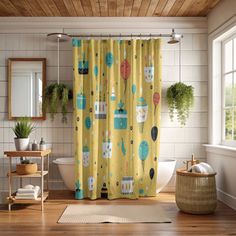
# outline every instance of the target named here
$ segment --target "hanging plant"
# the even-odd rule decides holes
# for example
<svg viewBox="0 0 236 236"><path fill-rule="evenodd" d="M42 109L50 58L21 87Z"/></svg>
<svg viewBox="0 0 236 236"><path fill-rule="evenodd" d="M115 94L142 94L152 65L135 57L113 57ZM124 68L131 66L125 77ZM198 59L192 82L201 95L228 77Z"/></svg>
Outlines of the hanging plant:
<svg viewBox="0 0 236 236"><path fill-rule="evenodd" d="M66 117L67 112L67 108L69 100L71 100L73 96L72 95L72 90L66 85L62 83L58 84L57 82L46 87L44 95L43 104L43 109L45 112L49 112L52 120L54 119L54 116L55 114L58 110L59 107L62 113L62 122L65 123L67 122L67 115Z"/></svg>
<svg viewBox="0 0 236 236"><path fill-rule="evenodd" d="M181 82L178 82L168 88L166 98L167 96L167 102L169 109L170 117L171 121L173 121L174 115L174 111L178 112L177 113L177 118L180 124L183 126L186 124L186 121L189 116L189 112L191 107L193 106L194 98L194 88L185 84Z"/></svg>

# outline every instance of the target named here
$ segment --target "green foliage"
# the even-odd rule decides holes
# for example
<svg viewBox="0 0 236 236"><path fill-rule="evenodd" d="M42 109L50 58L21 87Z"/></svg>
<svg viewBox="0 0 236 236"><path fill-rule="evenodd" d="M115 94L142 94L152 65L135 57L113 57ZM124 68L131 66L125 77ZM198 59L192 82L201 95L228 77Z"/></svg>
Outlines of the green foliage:
<svg viewBox="0 0 236 236"><path fill-rule="evenodd" d="M223 106L225 107L224 110L224 120L225 128L224 133L226 141L227 140L236 140L236 111L234 111L234 108L233 108L236 103L236 86L234 85L233 84L232 77L230 76L228 77L226 77L224 83L224 102Z"/></svg>
<svg viewBox="0 0 236 236"><path fill-rule="evenodd" d="M69 100L72 99L72 91L68 86L64 84L59 84L55 83L46 87L44 95L43 109L45 112L49 112L52 120L54 119L54 116L58 109L59 106L61 108L62 116L62 121L63 123L67 122L67 118L66 116L67 112L67 108Z"/></svg>
<svg viewBox="0 0 236 236"><path fill-rule="evenodd" d="M28 159L24 159L26 160L21 160L21 164L34 164Z"/></svg>
<svg viewBox="0 0 236 236"><path fill-rule="evenodd" d="M27 117L23 117L25 118L20 118L16 123L14 128L12 128L12 129L15 134L17 138L28 138L31 132L35 129L34 125L30 123L31 119Z"/></svg>
<svg viewBox="0 0 236 236"><path fill-rule="evenodd" d="M236 111L233 110L233 108L226 108L225 111L224 119L225 127L224 134L225 132L225 140L236 140Z"/></svg>
<svg viewBox="0 0 236 236"><path fill-rule="evenodd" d="M178 112L177 113L177 118L180 124L183 126L186 124L186 121L189 116L189 111L192 106L193 106L194 98L194 88L185 84L181 82L177 83L176 83L168 88L166 98L167 96L167 102L169 109L170 117L171 121L173 121L174 115L174 111Z"/></svg>

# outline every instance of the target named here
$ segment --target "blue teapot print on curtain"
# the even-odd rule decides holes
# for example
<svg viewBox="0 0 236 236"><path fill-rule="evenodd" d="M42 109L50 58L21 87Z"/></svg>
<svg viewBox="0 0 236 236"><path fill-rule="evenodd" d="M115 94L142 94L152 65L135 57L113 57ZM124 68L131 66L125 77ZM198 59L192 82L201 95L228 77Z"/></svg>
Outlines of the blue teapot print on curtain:
<svg viewBox="0 0 236 236"><path fill-rule="evenodd" d="M127 127L127 110L123 109L124 105L124 104L121 99L120 102L119 101L118 106L119 108L115 110L114 115L114 128L117 129L126 129Z"/></svg>
<svg viewBox="0 0 236 236"><path fill-rule="evenodd" d="M79 60L78 67L78 73L80 74L84 74L82 75L88 74L89 68L89 64L88 60L85 59L85 53L83 53L83 57L82 60Z"/></svg>

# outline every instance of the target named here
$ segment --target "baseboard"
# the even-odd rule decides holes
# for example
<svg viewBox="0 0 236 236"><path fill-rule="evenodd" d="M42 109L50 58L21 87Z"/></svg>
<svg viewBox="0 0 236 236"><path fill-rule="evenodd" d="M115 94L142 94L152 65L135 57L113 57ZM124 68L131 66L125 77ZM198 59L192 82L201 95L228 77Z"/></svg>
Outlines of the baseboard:
<svg viewBox="0 0 236 236"><path fill-rule="evenodd" d="M230 207L231 208L235 210L236 210L236 197L229 194L217 188L217 194L218 200L224 203Z"/></svg>

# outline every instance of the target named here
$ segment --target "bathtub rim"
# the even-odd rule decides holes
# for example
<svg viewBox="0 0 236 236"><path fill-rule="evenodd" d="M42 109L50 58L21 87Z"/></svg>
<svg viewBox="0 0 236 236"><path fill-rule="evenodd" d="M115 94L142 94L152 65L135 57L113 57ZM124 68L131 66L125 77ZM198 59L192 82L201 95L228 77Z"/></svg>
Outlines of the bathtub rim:
<svg viewBox="0 0 236 236"><path fill-rule="evenodd" d="M62 157L60 158L55 159L57 160L53 160L53 163L60 165L74 165L75 163L74 158L68 157L69 158L63 157L65 158Z"/></svg>

